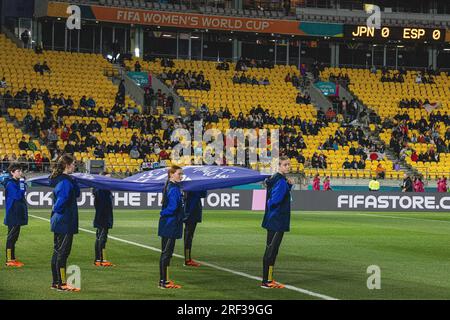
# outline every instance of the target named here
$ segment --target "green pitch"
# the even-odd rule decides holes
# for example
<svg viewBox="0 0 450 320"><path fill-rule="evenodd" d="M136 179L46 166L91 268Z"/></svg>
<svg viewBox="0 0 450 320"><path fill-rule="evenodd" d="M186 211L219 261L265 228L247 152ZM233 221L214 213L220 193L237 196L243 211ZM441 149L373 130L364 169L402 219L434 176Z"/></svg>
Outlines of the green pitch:
<svg viewBox="0 0 450 320"><path fill-rule="evenodd" d="M111 268L97 268L93 266L94 234L84 231L75 236L73 248L67 265L78 265L81 269L81 293L56 292L49 289L51 281L50 262L52 251L52 235L47 221L30 216L28 227L23 228L16 250L18 258L26 264L23 269L7 269L2 262L0 269L0 299L320 299L320 295L340 299L450 299L450 215L430 213L406 213L298 212L292 214L291 231L285 235L276 264L274 276L277 281L290 285L289 289L277 290L264 290L259 287L259 281L251 277L260 277L266 233L260 226L263 213L244 211L210 211L204 213L204 222L198 226L194 240L193 253L194 258L209 264L198 268L185 268L182 259L173 257L169 276L184 287L180 290L161 290L157 288L159 273L159 253L151 249L161 247L157 233L158 211L115 211L115 226L110 235L116 238L108 241L107 247L108 259L118 266ZM367 289L367 268L371 265L378 265L381 271L381 290L371 290ZM80 210L80 227L92 231L93 211ZM48 219L49 210L31 210L30 215ZM3 256L6 237L6 227L2 226L0 230L0 244ZM182 255L182 241L177 241L175 253ZM0 217L3 222L3 212Z"/></svg>

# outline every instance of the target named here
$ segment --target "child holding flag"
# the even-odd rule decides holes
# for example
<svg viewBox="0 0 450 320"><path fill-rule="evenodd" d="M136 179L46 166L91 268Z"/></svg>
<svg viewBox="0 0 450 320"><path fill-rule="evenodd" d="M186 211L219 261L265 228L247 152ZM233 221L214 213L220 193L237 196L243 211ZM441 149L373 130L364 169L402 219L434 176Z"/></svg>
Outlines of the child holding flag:
<svg viewBox="0 0 450 320"><path fill-rule="evenodd" d="M57 164L50 177L51 186L54 187L53 196L54 194L54 202L51 215L51 230L54 234L54 248L51 265L53 280L51 288L60 291L79 292L80 288L75 288L67 284L66 273L66 268L67 260L70 254L72 246L73 236L78 233L78 212L77 199L80 195L80 189L74 178L69 175L75 171L75 159L70 155L65 154L58 159Z"/></svg>
<svg viewBox="0 0 450 320"><path fill-rule="evenodd" d="M265 213L262 225L263 228L267 229L267 237L266 248L263 260L263 278L261 288L274 288L279 289L284 288L284 285L280 284L273 280L273 270L279 249L284 233L290 231L290 223L291 207L290 209L291 194L290 194L293 183L292 179L287 179L286 176L290 171L291 165L288 157L282 156L279 160L279 165L278 172L274 175L266 180L267 190L267 196Z"/></svg>
<svg viewBox="0 0 450 320"><path fill-rule="evenodd" d="M26 186L24 178L22 176L22 170L21 165L17 163L12 163L7 170L11 176L4 179L2 183L4 186L6 191L5 195L6 201L6 212L4 220L4 224L8 227L8 232L6 246L6 267L22 267L25 265L16 259L15 252L15 246L20 234L21 226L28 225L28 210L25 196L26 192Z"/></svg>
<svg viewBox="0 0 450 320"><path fill-rule="evenodd" d="M161 238L161 242L162 246L160 260L160 277L159 288L164 289L178 289L182 287L176 284L172 281L169 281L169 266L174 250L176 239L181 239L182 237L184 212L183 203L183 197L180 184L183 175L182 168L177 166L170 166L168 173L168 179L164 187L163 194L162 208L160 215L158 234Z"/></svg>

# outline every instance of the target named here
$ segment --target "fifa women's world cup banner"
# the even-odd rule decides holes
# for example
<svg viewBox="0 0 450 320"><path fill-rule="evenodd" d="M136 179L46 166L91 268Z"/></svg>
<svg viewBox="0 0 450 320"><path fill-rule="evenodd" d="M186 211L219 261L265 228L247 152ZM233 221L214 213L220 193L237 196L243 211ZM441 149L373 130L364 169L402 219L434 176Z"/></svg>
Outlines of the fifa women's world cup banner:
<svg viewBox="0 0 450 320"><path fill-rule="evenodd" d="M337 37L343 37L343 24L308 23L290 20L253 18L186 13L165 11L159 11L142 9L91 5L79 5L82 20L92 20L108 22L138 25L202 29L245 32L273 33L291 35L311 35ZM72 10L66 10L71 4L53 1L49 1L47 11L47 16L65 18L70 17Z"/></svg>

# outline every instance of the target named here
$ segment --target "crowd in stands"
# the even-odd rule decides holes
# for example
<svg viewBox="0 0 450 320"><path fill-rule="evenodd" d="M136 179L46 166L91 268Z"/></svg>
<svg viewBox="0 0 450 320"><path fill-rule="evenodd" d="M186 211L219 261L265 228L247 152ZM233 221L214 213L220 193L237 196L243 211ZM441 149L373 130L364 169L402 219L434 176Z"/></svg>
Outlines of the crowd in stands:
<svg viewBox="0 0 450 320"><path fill-rule="evenodd" d="M321 153L322 154L318 154L317 152L315 153L314 153L309 164L310 164L312 168L322 169L326 169L327 167L327 156Z"/></svg>
<svg viewBox="0 0 450 320"><path fill-rule="evenodd" d="M142 67L139 62L140 61L136 61L134 67L134 71L136 72L140 72L142 71Z"/></svg>
<svg viewBox="0 0 450 320"><path fill-rule="evenodd" d="M334 75L332 72L329 77L328 81L336 83L345 84L346 87L350 82L350 79L348 75L346 74L339 73L338 75Z"/></svg>
<svg viewBox="0 0 450 320"><path fill-rule="evenodd" d="M48 66L46 61L44 61L42 65L40 62L38 62L36 63L33 68L36 73L41 73L39 74L44 75L45 72L50 73L51 73L51 70L49 66Z"/></svg>
<svg viewBox="0 0 450 320"><path fill-rule="evenodd" d="M421 99L416 100L415 98L409 99L403 98L399 103L399 107L402 108L421 108L423 105L430 104L429 100L427 99L426 98L423 102Z"/></svg>
<svg viewBox="0 0 450 320"><path fill-rule="evenodd" d="M329 108L326 113L326 116L329 121L333 121L334 119L338 119L336 115L342 115L342 118L338 118L348 123L353 121L359 118L363 122L376 122L367 115L367 119L365 119L366 114L364 110L361 110L359 105L355 99L348 101L345 97L341 98L336 96L328 96L329 100L332 102L333 108Z"/></svg>
<svg viewBox="0 0 450 320"><path fill-rule="evenodd" d="M386 74L386 75L383 74L380 79L381 82L386 82L403 83L404 81L404 76L401 74L394 74L393 73L392 78L390 74Z"/></svg>
<svg viewBox="0 0 450 320"><path fill-rule="evenodd" d="M224 61L225 62L221 62L217 64L216 70L226 71L230 70L230 66L229 63Z"/></svg>
<svg viewBox="0 0 450 320"><path fill-rule="evenodd" d="M12 163L19 163L23 165L24 171L29 172L48 172L51 167L50 159L44 155L43 156L39 153L35 153L35 155L28 155L25 153L21 153L18 158L14 153L10 155L6 155L2 158L0 158L0 172L6 172L8 167Z"/></svg>
<svg viewBox="0 0 450 320"><path fill-rule="evenodd" d="M176 90L179 89L184 89L201 90L208 91L212 88L209 80L205 80L205 76L201 70L199 73L190 71L186 72L182 69L183 70L177 70L173 73L171 69L167 73L163 72L161 73L160 78L164 81L169 80L171 83L171 88Z"/></svg>
<svg viewBox="0 0 450 320"><path fill-rule="evenodd" d="M401 129L393 131L390 143L390 147L393 149L400 160L404 160L408 157L410 157L412 161L417 162L417 161L428 162L439 162L439 153L436 149L437 145L429 147L427 151L419 154L417 154L416 150L408 144L408 139L402 134ZM444 152L449 149L444 145L439 147L440 151ZM446 149L440 149L444 147Z"/></svg>
<svg viewBox="0 0 450 320"><path fill-rule="evenodd" d="M24 132L41 138L47 146L52 155L64 152L68 153L85 152L90 148L96 147L96 156L103 158L105 152L118 152L117 145L111 146L99 143L94 134L102 131L102 127L95 118L89 122L77 120L69 126L65 122L65 118L71 116L103 118L108 118L107 127L112 128L139 128L143 134L152 134L159 129L164 129L165 119L157 118L150 115L151 105L146 109L144 104L144 113L135 106L124 104L125 96L124 83L120 82L115 105L110 109L98 106L92 97L83 96L76 107L70 96L66 99L63 94L51 96L48 90L43 91L34 89L29 93L23 88L21 102L25 96L27 103L27 107L39 100L44 102L44 118L34 117L28 112L22 122ZM151 104L165 107L169 114L173 112L173 97L167 97L159 90L155 94L152 89L148 88L147 97ZM147 154L146 145L154 146L155 141L142 142L134 141L134 143L124 146L120 145L120 152L130 153L134 146L142 147L145 152L139 149L142 155ZM19 143L19 149L25 151L36 151L37 149L31 139L27 142L24 137ZM16 102L16 98L6 97L8 107L20 107ZM68 142L64 150L59 150L57 146L58 141ZM161 141L156 141L160 146L167 148ZM171 140L169 135L166 140Z"/></svg>
<svg viewBox="0 0 450 320"><path fill-rule="evenodd" d="M319 148L323 150L339 150L339 148L343 146L347 146L351 142L358 142L360 148L365 148L368 150L375 152L379 152L384 151L379 145L373 142L367 138L363 130L359 127L348 126L342 131L337 129L334 136L329 136L325 143ZM355 155L359 153L356 150L354 154Z"/></svg>
<svg viewBox="0 0 450 320"><path fill-rule="evenodd" d="M411 157L411 160L415 162L419 161L426 162L439 162L439 153L447 153L450 149L450 143L448 146L446 143L450 137L450 130L446 131L445 136L441 136L440 131L440 126L445 124L447 126L449 122L447 112L443 117L439 111L435 113L430 114L428 122L423 116L422 118L416 122L412 121L406 113L402 115L403 117L397 116L398 124L391 127L392 123L383 123L384 128L388 127L392 128L392 133L390 142L390 146L402 161L407 157ZM408 145L410 144L420 143L433 144L426 152L418 154L416 152L413 148ZM408 134L410 130L416 130L418 133L414 132L410 135Z"/></svg>
<svg viewBox="0 0 450 320"><path fill-rule="evenodd" d="M161 66L164 67L173 68L175 64L174 63L171 59L167 58L162 58L160 64L161 62Z"/></svg>
<svg viewBox="0 0 450 320"><path fill-rule="evenodd" d="M297 95L296 99L296 103L299 104L310 104L311 102L311 98L308 92L304 92L306 93L302 95L300 92Z"/></svg>
<svg viewBox="0 0 450 320"><path fill-rule="evenodd" d="M306 70L301 77L301 78L294 74L293 73L292 77L290 73L287 74L285 78L285 82L289 82L293 84L296 88L306 87L306 83L308 80L307 81Z"/></svg>
<svg viewBox="0 0 450 320"><path fill-rule="evenodd" d="M319 60L315 60L311 66L311 72L313 76L316 81L319 79L320 73L321 72L325 69L325 64L322 62L317 61Z"/></svg>
<svg viewBox="0 0 450 320"><path fill-rule="evenodd" d="M415 82L415 83L420 84L433 84L435 83L433 75L427 75L421 72L420 72L416 75Z"/></svg>
<svg viewBox="0 0 450 320"><path fill-rule="evenodd" d="M342 166L343 169L365 169L366 167L364 159L362 157L358 162L357 159L354 157L353 157L351 162L350 163L349 158L345 158L345 160Z"/></svg>
<svg viewBox="0 0 450 320"><path fill-rule="evenodd" d="M267 77L263 79L262 76L259 80L255 77L251 78L251 77L245 75L245 72L242 72L241 76L238 75L238 73L235 73L232 79L233 83L236 84L243 84L262 85L270 85L270 82L268 78Z"/></svg>
<svg viewBox="0 0 450 320"><path fill-rule="evenodd" d="M270 61L266 60L261 60L249 59L241 57L237 62L236 64L235 71L246 71L250 68L266 68L270 69L274 68L274 63Z"/></svg>

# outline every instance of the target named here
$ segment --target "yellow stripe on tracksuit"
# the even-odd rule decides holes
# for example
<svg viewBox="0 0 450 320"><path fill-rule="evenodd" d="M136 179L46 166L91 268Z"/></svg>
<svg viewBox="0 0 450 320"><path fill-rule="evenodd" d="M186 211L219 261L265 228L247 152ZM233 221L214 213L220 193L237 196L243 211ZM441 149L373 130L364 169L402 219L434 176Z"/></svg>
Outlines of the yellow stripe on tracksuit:
<svg viewBox="0 0 450 320"><path fill-rule="evenodd" d="M273 266L269 266L268 281L270 281L268 282L273 281Z"/></svg>
<svg viewBox="0 0 450 320"><path fill-rule="evenodd" d="M63 284L66 284L66 269L64 268L60 268L61 280Z"/></svg>
<svg viewBox="0 0 450 320"><path fill-rule="evenodd" d="M7 260L8 262L12 260L12 251L11 249L7 249Z"/></svg>

